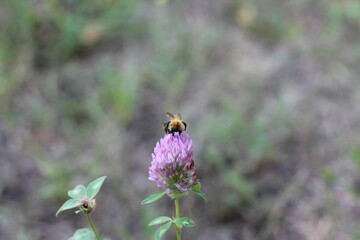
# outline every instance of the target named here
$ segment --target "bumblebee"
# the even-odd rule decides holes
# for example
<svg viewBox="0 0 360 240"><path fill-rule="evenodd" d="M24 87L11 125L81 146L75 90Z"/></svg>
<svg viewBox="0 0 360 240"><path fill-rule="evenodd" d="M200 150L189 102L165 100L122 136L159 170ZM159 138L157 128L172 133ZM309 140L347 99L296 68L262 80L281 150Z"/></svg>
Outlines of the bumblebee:
<svg viewBox="0 0 360 240"><path fill-rule="evenodd" d="M181 134L181 132L186 130L187 125L186 123L182 121L182 117L180 113L170 114L172 113L167 112L167 116L169 119L169 121L163 124L163 127L165 131L165 133L170 134L170 133L173 134L176 132L180 132L178 133Z"/></svg>

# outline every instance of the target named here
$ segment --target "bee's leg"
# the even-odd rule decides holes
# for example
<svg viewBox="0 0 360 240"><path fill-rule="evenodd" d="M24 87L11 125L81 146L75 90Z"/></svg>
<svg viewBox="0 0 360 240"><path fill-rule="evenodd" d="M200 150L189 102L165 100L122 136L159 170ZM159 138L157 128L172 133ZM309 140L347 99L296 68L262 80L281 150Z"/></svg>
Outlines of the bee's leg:
<svg viewBox="0 0 360 240"><path fill-rule="evenodd" d="M184 130L186 130L187 126L188 125L184 122L182 122L184 125Z"/></svg>
<svg viewBox="0 0 360 240"><path fill-rule="evenodd" d="M169 134L170 133L168 128L169 122L167 122L163 124L163 128L166 134Z"/></svg>

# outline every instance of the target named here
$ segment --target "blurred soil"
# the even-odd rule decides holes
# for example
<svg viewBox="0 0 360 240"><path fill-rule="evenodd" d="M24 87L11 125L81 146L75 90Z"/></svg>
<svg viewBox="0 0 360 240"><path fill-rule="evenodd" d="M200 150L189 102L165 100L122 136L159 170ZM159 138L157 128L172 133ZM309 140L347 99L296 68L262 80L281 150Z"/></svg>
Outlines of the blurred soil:
<svg viewBox="0 0 360 240"><path fill-rule="evenodd" d="M173 214L172 201L165 199L148 206L141 206L140 201L149 195L158 192L155 183L148 180L152 149L163 134L161 126L166 119L165 112L181 112L189 127L188 132L193 139L200 180L209 200L207 204L192 194L181 200L182 215L194 219L198 226L183 230L184 239L275 240L347 240L359 238L360 142L357 137L360 129L359 43L360 19L346 12L345 2L335 1L293 1L285 2L272 0L267 3L256 1L124 1L120 7L116 1L106 1L110 8L98 8L98 1L92 0L88 7L67 0L54 5L41 1L29 11L29 16L21 15L17 32L6 25L14 12L22 10L20 1L0 3L0 12L4 37L0 37L0 56L4 61L0 65L0 238L9 240L68 239L76 229L88 226L85 217L68 211L55 218L55 212L67 198L67 190L103 175L108 177L97 199L97 209L92 215L100 233L113 239L152 239L153 230L146 225L153 217ZM34 22L23 31L21 23ZM174 233L170 232L163 239L174 239ZM73 29L62 23L70 20ZM76 18L67 20L68 13Z"/></svg>

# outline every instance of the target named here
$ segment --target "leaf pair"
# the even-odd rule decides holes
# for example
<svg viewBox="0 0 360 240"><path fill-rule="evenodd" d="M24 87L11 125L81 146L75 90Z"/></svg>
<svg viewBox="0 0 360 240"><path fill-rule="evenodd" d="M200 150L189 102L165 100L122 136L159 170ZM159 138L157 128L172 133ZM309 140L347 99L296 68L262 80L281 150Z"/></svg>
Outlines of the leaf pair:
<svg viewBox="0 0 360 240"><path fill-rule="evenodd" d="M148 225L150 226L166 223L157 229L155 233L155 240L157 240L161 239L164 235L170 228L172 224L176 224L176 226L181 227L191 227L195 226L195 225L194 221L190 219L185 217L181 218L174 219L174 220L169 217L165 216L161 216L161 217L156 218L149 223Z"/></svg>
<svg viewBox="0 0 360 240"><path fill-rule="evenodd" d="M78 185L73 189L68 191L68 194L71 198L79 200L83 198L87 198L92 199L97 195L106 177L107 176L103 176L93 181L85 188L86 187L82 185Z"/></svg>
<svg viewBox="0 0 360 240"><path fill-rule="evenodd" d="M158 228L155 233L155 240L157 240L161 239L164 235L170 228L173 223L175 227L191 227L195 226L195 225L194 221L190 219L185 217L181 218L171 219L170 217L162 216L157 218L156 218L149 223L149 226L151 226L159 224L164 224ZM148 197L141 202L141 204L148 204L156 201L162 198L166 193L165 191L160 193L154 194ZM201 191L201 185L199 182L198 184L191 189L191 190L202 198L206 202L207 202L207 198L205 194ZM184 195L183 194L180 196L174 198L179 198Z"/></svg>
<svg viewBox="0 0 360 240"><path fill-rule="evenodd" d="M154 194L148 197L141 202L141 204L146 204L154 202L162 198L166 193L167 192L163 192L155 194ZM205 194L201 191L200 192L201 186L201 185L199 182L195 187L191 189L192 191L198 195L206 202L207 202L207 198Z"/></svg>
<svg viewBox="0 0 360 240"><path fill-rule="evenodd" d="M85 188L86 187L82 185L78 185L73 189L68 191L68 194L71 199L67 200L59 209L56 213L56 216L62 212L63 211L74 208L78 206L79 206L79 202L80 200L85 198L89 199L93 199L97 195L100 190L103 183L107 176L103 176L93 181Z"/></svg>

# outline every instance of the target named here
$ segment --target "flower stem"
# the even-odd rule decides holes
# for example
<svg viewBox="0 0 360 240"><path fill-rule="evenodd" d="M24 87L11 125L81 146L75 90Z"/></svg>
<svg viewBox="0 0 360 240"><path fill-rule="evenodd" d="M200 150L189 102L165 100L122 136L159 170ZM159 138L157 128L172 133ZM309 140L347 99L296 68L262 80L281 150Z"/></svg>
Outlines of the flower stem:
<svg viewBox="0 0 360 240"><path fill-rule="evenodd" d="M92 221L90 217L90 214L88 213L86 213L88 220L91 226L93 231L96 236L97 240L101 240L101 238L97 232Z"/></svg>
<svg viewBox="0 0 360 240"><path fill-rule="evenodd" d="M175 198L175 214L177 219L180 218L180 213L179 202L179 198ZM181 228L179 227L174 223L174 225L176 232L177 240L181 240Z"/></svg>

